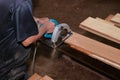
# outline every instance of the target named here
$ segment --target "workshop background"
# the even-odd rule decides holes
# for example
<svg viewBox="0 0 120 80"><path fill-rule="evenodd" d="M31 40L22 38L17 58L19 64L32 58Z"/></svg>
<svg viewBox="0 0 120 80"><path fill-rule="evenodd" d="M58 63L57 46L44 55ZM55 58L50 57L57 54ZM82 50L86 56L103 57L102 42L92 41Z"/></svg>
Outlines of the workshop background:
<svg viewBox="0 0 120 80"><path fill-rule="evenodd" d="M55 19L60 23L67 23L71 28L74 31L81 34L90 36L91 37L100 41L104 41L104 39L100 39L96 36L94 36L91 34L79 28L79 24L88 17L90 16L93 17L99 17L105 19L109 14L113 14L120 13L120 0L33 0L33 15L40 18L43 17L47 17ZM69 47L64 44L59 47L53 55L53 49L43 44L39 43L35 61L35 65L34 72L39 74L43 76L46 75L47 75L54 79L55 80L113 80L110 76L102 73L102 70L100 73L100 71L86 65L91 63L87 63L88 61L90 62L89 58L86 57L81 55L79 55L81 60L81 62L76 60L76 59L69 56L69 54L75 55L74 54L74 52L77 52L73 50L72 49L68 51ZM28 64L29 64L29 68L31 66L32 58L33 57L31 57ZM105 64L99 63L103 65L96 64L94 65L98 65L102 67ZM86 58L86 61L87 62L83 61L84 59L82 58ZM30 74L31 69L29 69L28 72ZM111 72L113 71L111 70L110 70ZM34 46L33 49L34 51ZM113 75L112 77L114 77ZM92 64L92 61L91 62Z"/></svg>

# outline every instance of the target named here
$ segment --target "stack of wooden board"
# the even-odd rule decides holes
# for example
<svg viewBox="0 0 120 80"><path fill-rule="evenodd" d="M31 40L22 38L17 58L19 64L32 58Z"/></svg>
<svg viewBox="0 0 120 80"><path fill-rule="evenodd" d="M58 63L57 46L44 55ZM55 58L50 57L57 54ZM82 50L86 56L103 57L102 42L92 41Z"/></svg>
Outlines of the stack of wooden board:
<svg viewBox="0 0 120 80"><path fill-rule="evenodd" d="M73 48L77 50L86 54L91 57L101 61L107 64L120 70L120 49L113 47L103 43L96 40L94 40L92 39L77 33L73 32L73 35L72 35L64 42L68 44ZM113 20L117 21L117 24L119 24L120 16L118 20L118 14L119 16L118 12L116 15L111 17L110 19L110 15L108 20L108 17L104 20L100 18L95 18L89 17L82 22L81 22L79 27L88 31L95 34L100 36L117 43L118 44L120 44L120 28L119 28L115 26L116 22L113 22ZM117 14L117 19L115 20L116 17L115 17Z"/></svg>
<svg viewBox="0 0 120 80"><path fill-rule="evenodd" d="M86 30L90 32L103 37L115 42L119 44L120 44L120 28L117 27L113 24L104 20L100 19L96 18L98 19L90 17L89 17L87 19L82 22L81 21L80 28L81 28Z"/></svg>
<svg viewBox="0 0 120 80"><path fill-rule="evenodd" d="M54 80L52 78L47 75L46 75L43 77L39 75L36 73L35 73L27 80Z"/></svg>

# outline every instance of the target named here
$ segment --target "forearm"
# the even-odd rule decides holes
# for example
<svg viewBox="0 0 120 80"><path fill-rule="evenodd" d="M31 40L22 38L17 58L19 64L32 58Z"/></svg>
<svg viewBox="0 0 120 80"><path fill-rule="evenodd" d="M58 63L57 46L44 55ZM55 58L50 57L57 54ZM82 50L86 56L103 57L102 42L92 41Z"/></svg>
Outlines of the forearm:
<svg viewBox="0 0 120 80"><path fill-rule="evenodd" d="M50 20L47 18L36 18L34 17L35 22L36 22L38 27L38 31L39 31L37 35L32 35L34 36L29 37L23 41L22 40L22 44L25 46L28 46L40 38L41 38L44 33L48 32L52 32L54 28L54 23L48 21ZM40 23L45 24L41 27L40 28Z"/></svg>
<svg viewBox="0 0 120 80"><path fill-rule="evenodd" d="M28 46L36 41L40 38L42 37L42 36L46 31L46 27L40 27L39 30L38 34L34 35L29 37L23 41L22 42L23 46Z"/></svg>

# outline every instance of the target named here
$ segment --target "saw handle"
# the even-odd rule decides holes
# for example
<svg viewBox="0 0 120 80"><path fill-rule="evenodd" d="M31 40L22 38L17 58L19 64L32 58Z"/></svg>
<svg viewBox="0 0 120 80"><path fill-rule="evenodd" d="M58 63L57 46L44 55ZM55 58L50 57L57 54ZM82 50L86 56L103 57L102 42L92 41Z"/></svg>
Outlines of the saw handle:
<svg viewBox="0 0 120 80"><path fill-rule="evenodd" d="M54 23L55 27L56 26L59 24L57 20L53 19L49 19L49 21ZM45 33L44 36L46 38L52 38L52 33ZM40 24L40 28L41 27L45 24Z"/></svg>

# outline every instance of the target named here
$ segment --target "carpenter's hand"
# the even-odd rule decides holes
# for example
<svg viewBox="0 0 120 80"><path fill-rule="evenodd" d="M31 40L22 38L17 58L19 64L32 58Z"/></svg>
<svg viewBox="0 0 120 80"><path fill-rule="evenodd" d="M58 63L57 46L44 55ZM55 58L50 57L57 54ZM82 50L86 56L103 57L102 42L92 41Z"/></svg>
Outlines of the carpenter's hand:
<svg viewBox="0 0 120 80"><path fill-rule="evenodd" d="M54 29L55 28L54 23L47 21L46 21L43 26L44 27L46 27L46 33L52 33Z"/></svg>
<svg viewBox="0 0 120 80"><path fill-rule="evenodd" d="M42 28L44 28L44 31L42 32L48 33L52 33L54 29L55 25L54 27L54 23L49 21L49 18L45 17L46 18L34 18L37 24L39 29ZM40 25L40 24L42 24L41 28Z"/></svg>

